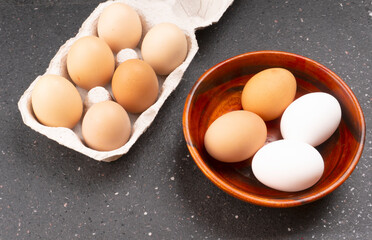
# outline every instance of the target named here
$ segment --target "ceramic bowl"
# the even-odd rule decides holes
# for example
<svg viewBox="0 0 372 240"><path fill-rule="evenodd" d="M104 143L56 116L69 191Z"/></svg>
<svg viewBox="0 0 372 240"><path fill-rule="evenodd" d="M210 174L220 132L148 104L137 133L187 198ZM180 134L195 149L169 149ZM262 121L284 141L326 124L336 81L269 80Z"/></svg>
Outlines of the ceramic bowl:
<svg viewBox="0 0 372 240"><path fill-rule="evenodd" d="M246 202L269 207L290 207L302 205L320 199L333 191L343 183L350 175L357 164L362 153L365 139L365 123L363 113L357 99L351 90L340 77L324 66L311 59L291 53L275 51L259 51L242 54L223 61L206 71L195 83L186 99L183 115L183 130L188 148L195 162L202 172L216 185L229 194ZM208 127L216 118L230 111L242 109L240 98L244 86L251 76L265 69L274 67L284 67L293 73L297 81L297 91L296 98L306 93L319 91L326 92L336 97L342 107L342 117L340 125L334 134L325 142L316 148L324 158L325 167L324 172L320 180L312 187L302 191L292 193L279 191L266 187L257 180L251 171L251 158L239 163L223 163L212 158L206 151L204 145L204 136ZM267 122L268 134L266 143L282 139L279 128L280 118Z"/></svg>

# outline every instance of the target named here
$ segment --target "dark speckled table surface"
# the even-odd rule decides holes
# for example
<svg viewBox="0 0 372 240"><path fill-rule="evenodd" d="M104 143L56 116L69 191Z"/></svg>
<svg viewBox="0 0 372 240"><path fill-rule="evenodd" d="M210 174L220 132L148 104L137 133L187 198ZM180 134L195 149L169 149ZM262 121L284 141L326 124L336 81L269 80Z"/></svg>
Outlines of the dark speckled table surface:
<svg viewBox="0 0 372 240"><path fill-rule="evenodd" d="M372 1L354 0L297 1L293 0L236 0L217 23L195 33L200 49L185 73L180 84L166 101L150 128L140 138L127 155L112 163L101 163L62 146L24 125L16 104L20 97L37 75L42 74L61 45L76 34L81 24L100 1L96 0L1 0L0 5L0 130L0 239L213 239L372 239L371 164L372 156L371 117L372 41ZM256 50L279 50L293 52L318 61L338 74L351 88L357 97L364 112L367 125L367 135L363 154L356 168L348 180L331 194L320 200L304 206L287 209L273 209L252 205L233 198L212 184L201 172L190 157L182 132L182 111L187 94L198 77L206 70L224 59L243 53Z"/></svg>

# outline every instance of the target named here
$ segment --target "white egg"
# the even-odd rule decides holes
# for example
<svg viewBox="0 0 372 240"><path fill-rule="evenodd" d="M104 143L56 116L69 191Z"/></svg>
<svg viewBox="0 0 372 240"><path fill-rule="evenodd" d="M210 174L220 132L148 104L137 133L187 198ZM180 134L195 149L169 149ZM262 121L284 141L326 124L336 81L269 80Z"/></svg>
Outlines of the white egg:
<svg viewBox="0 0 372 240"><path fill-rule="evenodd" d="M280 191L293 192L304 190L314 185L322 176L324 169L324 163L321 154L312 146L306 143L290 140L279 140L270 143L261 148L254 156L252 162L252 170L256 178L262 183L267 186Z"/></svg>
<svg viewBox="0 0 372 240"><path fill-rule="evenodd" d="M302 96L291 103L283 113L280 124L280 130L284 139L290 139L305 142L315 147L327 140L336 130L341 120L341 108L339 102L330 94L322 92L314 92Z"/></svg>

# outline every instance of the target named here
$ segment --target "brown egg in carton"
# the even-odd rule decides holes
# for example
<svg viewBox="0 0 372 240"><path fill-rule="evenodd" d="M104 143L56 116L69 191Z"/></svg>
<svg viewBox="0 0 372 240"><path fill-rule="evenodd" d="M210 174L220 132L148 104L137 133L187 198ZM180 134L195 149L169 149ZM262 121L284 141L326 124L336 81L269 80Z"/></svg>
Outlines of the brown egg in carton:
<svg viewBox="0 0 372 240"><path fill-rule="evenodd" d="M111 151L98 151L87 147L84 143L81 132L81 121L72 129L61 127L48 127L39 123L33 112L31 104L31 94L34 87L41 75L36 78L20 98L18 105L22 118L25 124L34 130L67 147L99 161L104 161L108 162L116 160L123 155L127 153L132 146L151 124L164 102L180 82L184 73L198 50L198 45L195 34L196 30L206 27L218 21L228 7L232 4L233 0L222 0L218 1L208 0L172 0L166 1L156 0L152 1L144 0L129 1L121 0L115 1L107 1L98 5L90 15L83 23L76 36L68 40L60 48L53 58L44 74L54 74L62 76L71 81L67 71L66 62L68 52L74 42L80 38L86 36L97 36L97 23L100 15L105 8L111 4L117 2L122 2L132 7L140 15L143 30L140 42L136 49L125 49L119 52L116 56L117 65L126 60L136 58L141 59L140 48L142 40L146 33L155 25L159 23L166 22L174 23L185 33L188 44L188 51L187 56L183 63L179 66L167 76L157 76L159 81L159 93L157 101L145 111L139 114L134 114L128 113L132 124L132 132L130 138L126 144L119 148ZM111 85L109 83L107 86L94 88L88 91L77 86L77 88L84 104L84 113L93 104L102 101L112 99Z"/></svg>

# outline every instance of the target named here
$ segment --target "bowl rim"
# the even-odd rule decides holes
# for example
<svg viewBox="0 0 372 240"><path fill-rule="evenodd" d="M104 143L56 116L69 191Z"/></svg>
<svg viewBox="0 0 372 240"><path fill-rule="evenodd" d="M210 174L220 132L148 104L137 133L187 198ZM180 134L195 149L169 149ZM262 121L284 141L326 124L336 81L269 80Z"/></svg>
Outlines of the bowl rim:
<svg viewBox="0 0 372 240"><path fill-rule="evenodd" d="M315 201L329 194L341 185L351 174L355 168L362 154L364 146L366 131L366 127L364 115L358 100L348 85L335 73L323 65L309 58L296 54L288 52L272 50L264 50L260 51L256 51L248 52L231 57L218 63L210 68L199 77L191 89L185 101L183 113L183 131L187 146L194 161L206 177L218 187L227 193L241 200L258 205L269 207L283 208L288 207L294 207ZM231 185L220 179L218 175L213 172L203 160L196 149L192 146L191 135L188 127L189 125L189 118L191 103L194 97L195 92L206 77L218 68L231 62L253 55L260 55L263 54L269 54L290 56L307 61L328 72L344 89L351 97L361 121L361 134L359 147L354 157L349 166L339 179L335 181L329 186L319 192L304 199L291 200L283 199L278 199L272 200L256 196L243 191L236 187Z"/></svg>

